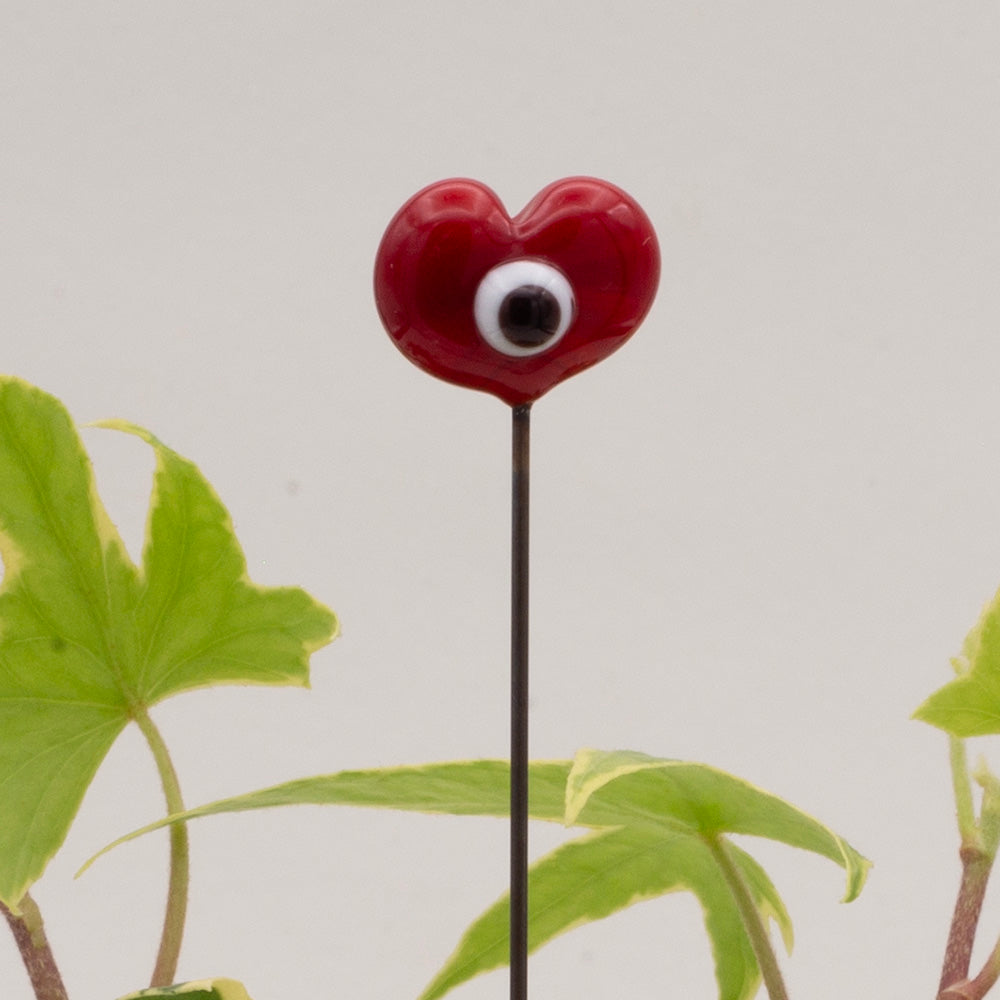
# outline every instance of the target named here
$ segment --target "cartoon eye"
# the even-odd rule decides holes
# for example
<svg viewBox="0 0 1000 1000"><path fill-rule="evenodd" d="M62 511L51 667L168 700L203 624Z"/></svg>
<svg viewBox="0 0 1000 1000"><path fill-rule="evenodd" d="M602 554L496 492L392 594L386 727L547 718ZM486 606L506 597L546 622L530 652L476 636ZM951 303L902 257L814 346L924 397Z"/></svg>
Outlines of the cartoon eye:
<svg viewBox="0 0 1000 1000"><path fill-rule="evenodd" d="M574 318L575 302L573 291L565 275L555 267L537 260L521 259L503 263L491 269L480 282L474 300L474 316L478 331L488 344L501 353L515 357L535 355L550 349L562 338Z"/></svg>

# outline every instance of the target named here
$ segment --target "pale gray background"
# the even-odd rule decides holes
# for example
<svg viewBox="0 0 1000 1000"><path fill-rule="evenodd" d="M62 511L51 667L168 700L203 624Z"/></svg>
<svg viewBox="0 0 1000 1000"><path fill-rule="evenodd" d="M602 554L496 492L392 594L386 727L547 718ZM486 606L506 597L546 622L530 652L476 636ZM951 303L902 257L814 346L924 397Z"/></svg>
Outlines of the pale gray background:
<svg viewBox="0 0 1000 1000"><path fill-rule="evenodd" d="M652 215L664 253L661 294L644 327L621 353L540 401L534 417L533 754L560 758L585 745L710 761L791 799L844 833L877 864L862 900L841 907L842 874L827 862L781 848L760 850L796 919L798 945L785 970L795 997L927 997L934 991L957 872L944 737L907 716L948 674L948 660L1000 581L999 10L994 0L679 2L143 2L43 3L0 1L0 366L61 396L79 422L116 415L144 424L200 464L230 508L257 580L305 585L342 615L344 638L315 658L312 692L229 688L187 695L156 709L192 804L314 772L507 752L508 410L497 400L434 381L405 362L381 330L370 298L371 261L383 228L402 202L425 183L456 174L483 179L516 211L543 185L570 173L601 175L628 189ZM310 996L400 1000L417 995L473 917L506 886L504 823L305 808L204 821L193 830L194 890L181 976L237 975L257 1000ZM92 850L161 811L153 765L134 731L113 749L64 848L36 890L74 998L106 1000L145 983L160 922L166 849L160 837L123 848L75 883L71 872ZM667 897L561 938L532 960L532 995L549 998L713 997L711 962L692 897ZM141 442L87 430L105 498L133 550L138 549L151 460ZM29 998L14 948L0 940L4 1000ZM458 990L456 1000L499 1000L508 994L505 971ZM563 835L543 828L533 842L539 852ZM996 906L983 918L988 938L1000 923Z"/></svg>

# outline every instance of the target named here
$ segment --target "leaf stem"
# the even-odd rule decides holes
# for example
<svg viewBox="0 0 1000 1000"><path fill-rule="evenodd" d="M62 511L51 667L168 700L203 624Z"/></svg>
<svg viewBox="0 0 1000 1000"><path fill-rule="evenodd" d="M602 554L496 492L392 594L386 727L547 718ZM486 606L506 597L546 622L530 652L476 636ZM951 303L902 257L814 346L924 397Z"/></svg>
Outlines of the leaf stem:
<svg viewBox="0 0 1000 1000"><path fill-rule="evenodd" d="M956 806L958 827L963 847L979 846L980 839L973 801L970 773L967 758L965 741L949 734L949 742L951 773Z"/></svg>
<svg viewBox="0 0 1000 1000"><path fill-rule="evenodd" d="M766 923L756 905L742 875L732 859L725 838L717 836L706 838L706 843L715 860L735 902L755 955L770 1000L790 1000L771 942Z"/></svg>
<svg viewBox="0 0 1000 1000"><path fill-rule="evenodd" d="M962 864L962 873L944 958L939 986L939 995L944 996L947 988L967 979L975 936L986 890L994 859L975 847L963 847L960 853Z"/></svg>
<svg viewBox="0 0 1000 1000"><path fill-rule="evenodd" d="M187 912L190 866L189 839L186 823L175 823L170 826L170 872L167 902L159 950L150 985L154 987L171 985L175 980ZM138 706L133 709L133 716L149 745L157 765L165 796L168 816L185 810L178 778L163 738L144 707Z"/></svg>
<svg viewBox="0 0 1000 1000"><path fill-rule="evenodd" d="M9 925L16 942L34 991L36 1000L68 1000L67 993L46 936L40 912L34 900L27 893L20 902L21 914L16 915L0 902L0 908Z"/></svg>

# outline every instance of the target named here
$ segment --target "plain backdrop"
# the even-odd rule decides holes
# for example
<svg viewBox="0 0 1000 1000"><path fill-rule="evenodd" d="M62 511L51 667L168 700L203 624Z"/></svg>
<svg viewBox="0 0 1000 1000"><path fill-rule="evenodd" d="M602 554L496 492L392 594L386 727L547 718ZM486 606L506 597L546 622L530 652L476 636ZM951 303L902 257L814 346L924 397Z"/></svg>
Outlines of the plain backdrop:
<svg viewBox="0 0 1000 1000"><path fill-rule="evenodd" d="M201 466L229 507L256 581L301 584L341 614L344 637L315 657L312 691L227 688L185 695L155 709L192 805L300 776L357 767L507 754L509 411L499 400L435 381L406 362L382 331L370 295L373 254L388 219L422 185L452 175L482 179L516 212L541 186L570 173L603 176L628 190L654 219L664 256L660 295L644 326L620 353L541 399L533 418L532 755L559 759L586 745L709 762L790 799L846 836L876 864L861 900L845 907L840 869L799 851L747 843L770 870L796 921L797 949L783 964L793 997L933 996L959 869L944 736L908 716L949 674L948 662L1000 582L1000 62L1000 10L992 0L750 0L186 2L0 2L0 367L60 396L80 423L115 415L144 425ZM180 976L237 976L257 1000L310 996L400 1000L418 995L471 920L507 886L504 822L305 807L200 821L193 829L192 912ZM62 851L35 890L74 1000L108 1000L147 983L162 915L167 843L160 835L120 849L75 882L72 872L96 848L163 811L154 768L137 732L127 730L107 759ZM674 894L563 936L531 960L532 995L541 998L712 998L711 958L694 898ZM85 430L107 506L137 555L152 464L134 438ZM13 944L0 940L0 990L5 1000L31 997ZM503 970L456 990L455 1000L501 1000L508 984ZM984 915L983 956L1000 928L1000 905ZM533 830L533 852L549 849L567 834Z"/></svg>

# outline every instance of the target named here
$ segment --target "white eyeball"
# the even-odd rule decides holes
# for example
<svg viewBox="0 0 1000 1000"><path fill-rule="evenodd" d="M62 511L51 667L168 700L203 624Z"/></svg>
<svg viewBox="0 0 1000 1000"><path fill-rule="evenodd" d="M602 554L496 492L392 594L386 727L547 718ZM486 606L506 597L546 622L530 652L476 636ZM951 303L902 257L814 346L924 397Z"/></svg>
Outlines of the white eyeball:
<svg viewBox="0 0 1000 1000"><path fill-rule="evenodd" d="M474 317L479 332L491 347L509 356L529 356L548 350L560 340L573 320L575 308L573 291L566 277L555 267L537 260L521 259L506 262L491 269L480 282L474 301Z"/></svg>

